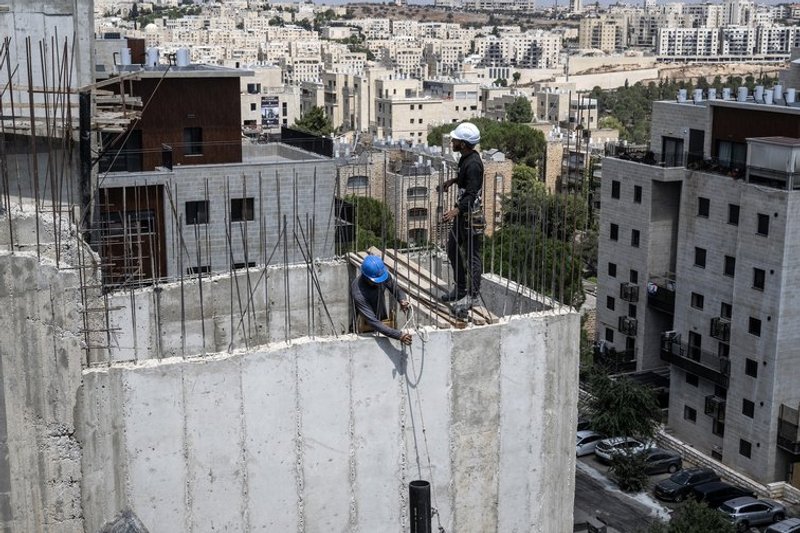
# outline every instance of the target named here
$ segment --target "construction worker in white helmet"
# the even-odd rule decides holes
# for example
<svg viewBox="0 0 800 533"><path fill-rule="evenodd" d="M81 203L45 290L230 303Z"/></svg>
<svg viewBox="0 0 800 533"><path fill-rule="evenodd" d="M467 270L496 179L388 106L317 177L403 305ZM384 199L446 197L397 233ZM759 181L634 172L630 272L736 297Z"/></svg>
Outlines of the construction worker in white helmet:
<svg viewBox="0 0 800 533"><path fill-rule="evenodd" d="M443 222L453 222L448 238L447 247L447 254L453 269L456 284L452 291L443 295L441 299L446 302L454 302L453 307L455 311L469 309L478 301L482 272L482 240L485 223L481 202L484 168L482 160L475 148L480 142L480 132L474 124L467 122L462 122L450 133L453 152L460 153L457 177L445 181L441 186L445 192L453 185L457 185L459 190L456 205L443 214Z"/></svg>

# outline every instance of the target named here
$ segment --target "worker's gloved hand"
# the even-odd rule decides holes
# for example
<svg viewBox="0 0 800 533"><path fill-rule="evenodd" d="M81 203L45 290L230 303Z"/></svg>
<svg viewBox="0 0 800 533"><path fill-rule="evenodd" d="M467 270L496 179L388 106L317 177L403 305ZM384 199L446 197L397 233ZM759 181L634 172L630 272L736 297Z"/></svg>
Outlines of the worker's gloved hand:
<svg viewBox="0 0 800 533"><path fill-rule="evenodd" d="M412 338L411 334L407 333L403 333L399 339L402 344L407 346L412 344Z"/></svg>
<svg viewBox="0 0 800 533"><path fill-rule="evenodd" d="M410 310L410 304L408 300L404 300L399 302L400 304L401 310L408 314Z"/></svg>

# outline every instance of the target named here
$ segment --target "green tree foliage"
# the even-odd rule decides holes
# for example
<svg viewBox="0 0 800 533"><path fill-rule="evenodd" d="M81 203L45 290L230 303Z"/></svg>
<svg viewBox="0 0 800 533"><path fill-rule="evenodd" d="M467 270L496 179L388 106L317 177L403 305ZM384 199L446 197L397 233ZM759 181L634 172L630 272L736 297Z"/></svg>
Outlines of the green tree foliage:
<svg viewBox="0 0 800 533"><path fill-rule="evenodd" d="M607 435L631 437L648 440L654 436L660 417L660 412L656 398L652 390L624 376L613 378L601 372L595 372L589 379L591 397L585 403L584 410L591 419L594 430Z"/></svg>
<svg viewBox="0 0 800 533"><path fill-rule="evenodd" d="M629 492L640 492L646 488L649 477L645 471L646 464L644 454L621 454L613 457L609 473L610 477L614 480L622 491Z"/></svg>
<svg viewBox="0 0 800 533"><path fill-rule="evenodd" d="M530 123L533 118L533 114L530 102L527 98L519 96L512 103L507 105L505 110L506 112L506 118L509 122L520 123Z"/></svg>
<svg viewBox="0 0 800 533"><path fill-rule="evenodd" d="M732 533L736 531L735 527L722 516L719 512L693 500L689 499L678 507L671 517L670 523L655 523L649 528L648 533L694 533L698 532L709 533Z"/></svg>
<svg viewBox="0 0 800 533"><path fill-rule="evenodd" d="M330 118L326 116L324 110L320 107L314 106L305 114L301 117L295 120L295 124L296 128L316 135L327 136L334 132Z"/></svg>
<svg viewBox="0 0 800 533"><path fill-rule="evenodd" d="M521 77L521 73L517 71L516 71L512 74L512 78L515 86L517 85Z"/></svg>
<svg viewBox="0 0 800 533"><path fill-rule="evenodd" d="M481 132L481 149L486 150L494 148L504 152L508 158L517 163L533 167L537 167L546 150L546 141L542 132L531 128L526 125L506 122L500 122L485 118L476 118L469 120L476 125ZM455 128L456 124L446 124L433 128L429 133L427 138L429 146L441 145L443 134L451 132Z"/></svg>
<svg viewBox="0 0 800 533"><path fill-rule="evenodd" d="M511 194L503 199L504 214L501 227L487 241L485 248L485 261L492 266L495 272L550 296L570 305L578 306L583 302L582 277L582 258L576 242L577 232L585 226L587 214L586 203L579 197L572 195L551 194L539 180L535 169L524 165L519 165L514 168Z"/></svg>
<svg viewBox="0 0 800 533"><path fill-rule="evenodd" d="M350 195L344 199L355 207L355 239L353 245L353 250L363 251L372 246L384 247L382 246L395 247L402 244L395 239L395 227L392 213L386 205L378 200L367 197Z"/></svg>
<svg viewBox="0 0 800 533"><path fill-rule="evenodd" d="M507 80L508 79L500 77L502 78L497 78L494 82L494 84L500 87L506 87L508 84Z"/></svg>

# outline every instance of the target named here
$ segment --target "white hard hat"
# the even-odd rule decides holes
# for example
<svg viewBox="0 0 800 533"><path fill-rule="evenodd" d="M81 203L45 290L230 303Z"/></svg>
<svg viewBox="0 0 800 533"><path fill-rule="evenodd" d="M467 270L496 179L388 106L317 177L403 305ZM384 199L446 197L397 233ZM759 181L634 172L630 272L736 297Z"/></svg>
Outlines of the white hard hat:
<svg viewBox="0 0 800 533"><path fill-rule="evenodd" d="M464 141L472 145L477 145L480 141L480 131L475 125L469 122L464 122L460 124L452 131L450 135L452 139L456 139Z"/></svg>

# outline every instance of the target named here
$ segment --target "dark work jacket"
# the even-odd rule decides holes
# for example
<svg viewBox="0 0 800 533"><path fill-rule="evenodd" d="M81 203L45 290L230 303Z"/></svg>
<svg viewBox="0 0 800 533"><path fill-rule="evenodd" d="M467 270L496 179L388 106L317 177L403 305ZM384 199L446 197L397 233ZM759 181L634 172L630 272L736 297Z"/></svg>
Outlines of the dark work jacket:
<svg viewBox="0 0 800 533"><path fill-rule="evenodd" d="M406 300L406 294L396 285L391 274L386 281L377 285L370 282L360 274L351 284L351 296L357 313L363 315L368 324L376 331L388 337L398 339L403 335L401 331L386 326L381 320L388 318L384 293L387 288L398 302Z"/></svg>
<svg viewBox="0 0 800 533"><path fill-rule="evenodd" d="M484 168L479 152L473 151L465 156L461 157L458 163L458 168L457 185L459 189L459 194L457 204L459 211L459 218L466 220L477 200L481 195L481 190L483 186Z"/></svg>

